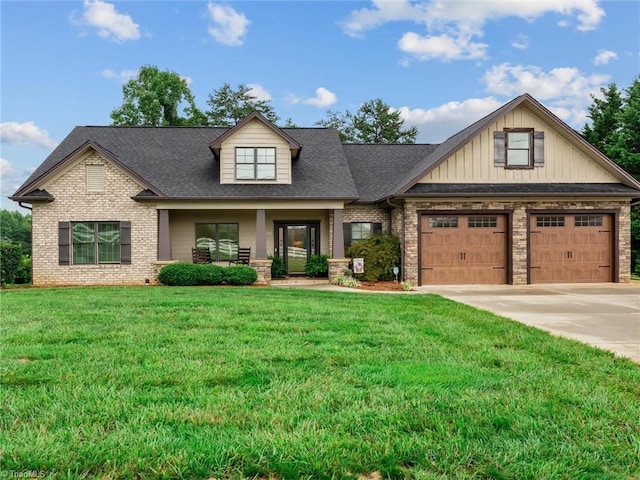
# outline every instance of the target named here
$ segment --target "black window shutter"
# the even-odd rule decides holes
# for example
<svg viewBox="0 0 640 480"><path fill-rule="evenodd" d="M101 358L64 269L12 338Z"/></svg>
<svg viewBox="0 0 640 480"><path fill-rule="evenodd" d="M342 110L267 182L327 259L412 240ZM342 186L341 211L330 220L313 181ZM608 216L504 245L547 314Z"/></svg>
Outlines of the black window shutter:
<svg viewBox="0 0 640 480"><path fill-rule="evenodd" d="M505 141L505 131L494 131L494 166L506 166Z"/></svg>
<svg viewBox="0 0 640 480"><path fill-rule="evenodd" d="M70 222L58 222L58 235L59 257L59 265L70 265Z"/></svg>
<svg viewBox="0 0 640 480"><path fill-rule="evenodd" d="M120 234L121 254L120 263L126 265L131 265L131 221L124 221L120 223Z"/></svg>
<svg viewBox="0 0 640 480"><path fill-rule="evenodd" d="M343 226L344 243L344 247L347 248L351 246L352 240L352 227L350 223L344 223Z"/></svg>
<svg viewBox="0 0 640 480"><path fill-rule="evenodd" d="M534 166L539 167L544 165L544 132L540 132L536 131L534 134Z"/></svg>
<svg viewBox="0 0 640 480"><path fill-rule="evenodd" d="M382 223L373 223L372 226L372 235L378 235L382 233Z"/></svg>

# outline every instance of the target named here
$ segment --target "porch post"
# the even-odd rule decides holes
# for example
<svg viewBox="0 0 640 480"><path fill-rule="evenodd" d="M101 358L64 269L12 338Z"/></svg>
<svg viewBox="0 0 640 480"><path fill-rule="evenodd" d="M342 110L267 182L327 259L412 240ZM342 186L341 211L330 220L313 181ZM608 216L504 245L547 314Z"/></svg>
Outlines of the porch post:
<svg viewBox="0 0 640 480"><path fill-rule="evenodd" d="M171 260L170 230L169 225L169 211L166 209L158 209L158 250L157 254L160 261L167 260Z"/></svg>
<svg viewBox="0 0 640 480"><path fill-rule="evenodd" d="M265 209L257 209L256 216L256 248L255 259L267 260L267 257L266 226Z"/></svg>
<svg viewBox="0 0 640 480"><path fill-rule="evenodd" d="M344 258L344 243L343 220L343 209L334 209L333 216L333 253L332 257L340 259Z"/></svg>

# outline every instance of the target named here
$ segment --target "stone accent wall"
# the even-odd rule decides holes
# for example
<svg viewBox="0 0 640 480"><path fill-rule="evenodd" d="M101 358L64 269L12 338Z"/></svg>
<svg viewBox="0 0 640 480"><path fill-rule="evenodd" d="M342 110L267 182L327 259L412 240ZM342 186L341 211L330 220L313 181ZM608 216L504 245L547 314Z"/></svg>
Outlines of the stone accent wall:
<svg viewBox="0 0 640 480"><path fill-rule="evenodd" d="M349 206L344 209L343 218L344 223L361 222L382 223L382 233L389 232L390 220L389 210L370 205L365 206Z"/></svg>
<svg viewBox="0 0 640 480"><path fill-rule="evenodd" d="M250 266L256 271L258 275L258 279L256 284L265 285L271 285L271 271L272 259L263 260L253 259L250 262Z"/></svg>
<svg viewBox="0 0 640 480"><path fill-rule="evenodd" d="M328 261L329 268L328 277L330 282L332 283L334 279L338 276L343 275L345 270L349 267L350 259L337 259L330 258Z"/></svg>
<svg viewBox="0 0 640 480"><path fill-rule="evenodd" d="M619 210L619 227L617 240L619 252L619 282L626 282L630 281L630 208L628 202L604 201L567 201L494 201L472 202L406 202L405 207L405 239L404 262L405 268L403 279L413 285L417 285L419 280L418 257L418 210L478 210L513 210L512 241L512 248L511 255L514 285L523 285L527 283L527 210Z"/></svg>
<svg viewBox="0 0 640 480"><path fill-rule="evenodd" d="M139 203L130 199L144 188L128 175L96 153L92 153L72 165L42 186L56 198L53 202L33 205L32 217L33 231L33 284L39 286L74 285L145 285L147 278L150 284L156 282L157 272L153 264L157 257L157 213L155 204ZM110 264L84 265L58 265L58 223L63 222L90 221L131 221L132 256L130 265ZM105 193L86 192L86 164L105 164Z"/></svg>

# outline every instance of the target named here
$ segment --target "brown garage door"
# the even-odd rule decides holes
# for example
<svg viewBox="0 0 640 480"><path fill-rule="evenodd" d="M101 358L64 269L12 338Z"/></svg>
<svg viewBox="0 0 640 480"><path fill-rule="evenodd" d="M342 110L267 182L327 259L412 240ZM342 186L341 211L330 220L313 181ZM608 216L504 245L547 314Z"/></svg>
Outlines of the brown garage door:
<svg viewBox="0 0 640 480"><path fill-rule="evenodd" d="M422 285L437 284L507 284L507 220L505 215L437 215L422 214L420 225L420 280Z"/></svg>
<svg viewBox="0 0 640 480"><path fill-rule="evenodd" d="M613 255L612 240L613 220L612 215L604 214L531 214L530 219L530 283L570 283L593 282L609 282L613 280Z"/></svg>

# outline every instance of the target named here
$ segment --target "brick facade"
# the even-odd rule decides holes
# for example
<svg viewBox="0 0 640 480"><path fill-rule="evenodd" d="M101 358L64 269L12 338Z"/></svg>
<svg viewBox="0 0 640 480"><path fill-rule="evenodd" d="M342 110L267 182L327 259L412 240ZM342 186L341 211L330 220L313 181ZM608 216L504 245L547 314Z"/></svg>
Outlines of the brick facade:
<svg viewBox="0 0 640 480"><path fill-rule="evenodd" d="M155 277L153 262L157 260L157 213L155 204L139 203L130 199L144 188L120 169L93 152L76 162L43 186L55 199L52 203L33 204L32 216L33 246L33 284L37 286L72 285L144 285L146 280L153 284ZM78 221L131 221L132 256L130 265L110 264L84 265L58 265L58 222L73 222ZM86 192L86 164L105 164L105 184L104 193Z"/></svg>
<svg viewBox="0 0 640 480"><path fill-rule="evenodd" d="M419 210L450 210L454 212L458 210L499 210L512 211L512 249L510 253L513 273L513 285L523 285L527 283L527 234L528 230L527 219L527 210L614 210L619 212L618 238L613 240L618 242L619 282L626 282L630 281L630 208L628 202L602 201L514 201L452 202L425 202L417 201L407 202L404 207L405 219L404 242L405 246L403 262L405 266L404 280L414 285L418 284L419 277L418 258L418 234Z"/></svg>

